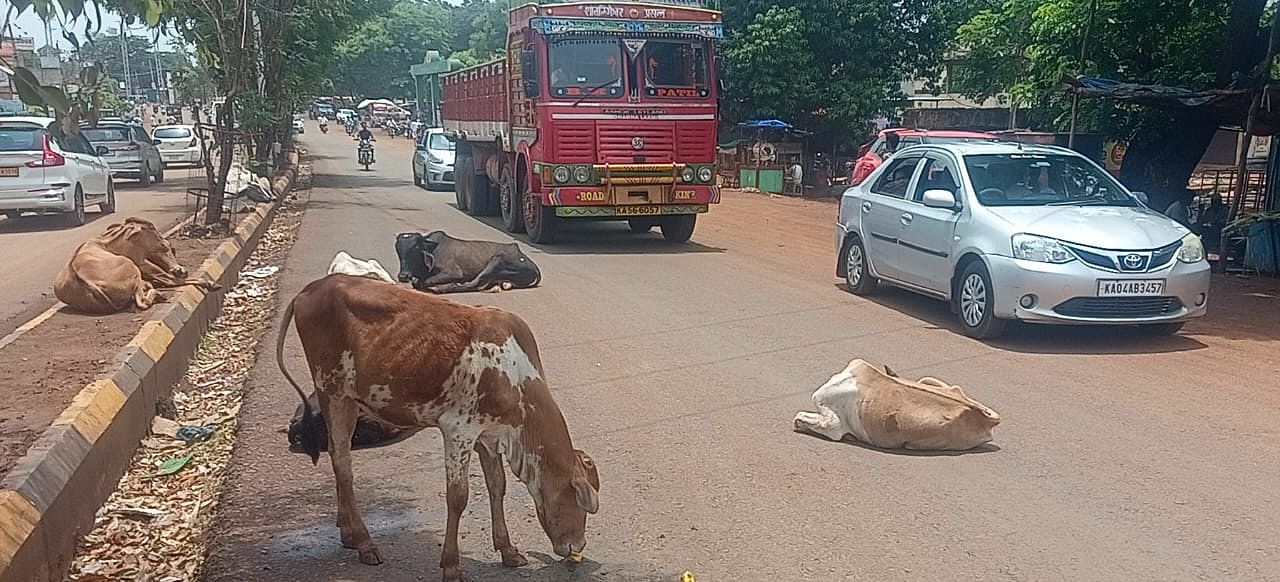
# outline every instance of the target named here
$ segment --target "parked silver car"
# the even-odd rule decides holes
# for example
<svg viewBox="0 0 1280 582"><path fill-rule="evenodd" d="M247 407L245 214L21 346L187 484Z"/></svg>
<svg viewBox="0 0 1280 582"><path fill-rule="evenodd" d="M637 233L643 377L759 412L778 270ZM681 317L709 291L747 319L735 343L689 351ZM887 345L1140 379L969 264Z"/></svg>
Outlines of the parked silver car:
<svg viewBox="0 0 1280 582"><path fill-rule="evenodd" d="M151 182L162 183L164 179L164 164L158 147L159 141L152 138L143 126L124 122L99 122L96 126L81 126L81 134L95 146L105 146L108 151L104 157L110 165L113 177L137 179L142 186L148 186Z"/></svg>
<svg viewBox="0 0 1280 582"><path fill-rule="evenodd" d="M1038 323L1138 325L1153 333L1175 334L1188 319L1205 315L1211 271L1200 239L1178 223L1144 206L1145 195L1129 192L1101 168L1073 151L1057 147L1002 143L969 143L909 147L898 152L859 185L844 191L836 231L839 256L837 271L853 293L870 293L880 281L950 302L966 334L983 339L999 335L1010 319Z"/></svg>
<svg viewBox="0 0 1280 582"><path fill-rule="evenodd" d="M429 189L450 188L454 185L455 144L447 138L441 128L430 128L424 132L416 145L416 149L411 163L415 185Z"/></svg>

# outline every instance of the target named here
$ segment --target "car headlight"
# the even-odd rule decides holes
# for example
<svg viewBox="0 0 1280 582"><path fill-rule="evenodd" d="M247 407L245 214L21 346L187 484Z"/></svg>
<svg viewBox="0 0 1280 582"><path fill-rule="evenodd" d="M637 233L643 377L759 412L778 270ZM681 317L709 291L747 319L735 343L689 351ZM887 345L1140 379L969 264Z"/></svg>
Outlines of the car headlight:
<svg viewBox="0 0 1280 582"><path fill-rule="evenodd" d="M1074 255L1060 242L1054 239L1028 234L1017 234L1012 237L1012 248L1014 257L1020 259L1039 262L1060 264L1075 260Z"/></svg>
<svg viewBox="0 0 1280 582"><path fill-rule="evenodd" d="M695 178L695 170L690 166L686 166L681 173L681 180L686 183L693 182Z"/></svg>
<svg viewBox="0 0 1280 582"><path fill-rule="evenodd" d="M574 169L573 175L576 182L581 183L587 183L590 179L590 172L587 166L579 166Z"/></svg>
<svg viewBox="0 0 1280 582"><path fill-rule="evenodd" d="M1188 234L1182 238L1182 245L1179 249L1177 255L1178 260L1185 263L1196 263L1205 260L1206 256L1205 250L1200 237L1194 234Z"/></svg>
<svg viewBox="0 0 1280 582"><path fill-rule="evenodd" d="M705 183L710 183L714 177L714 173L711 166L703 166L698 169L697 174L698 180Z"/></svg>
<svg viewBox="0 0 1280 582"><path fill-rule="evenodd" d="M563 184L569 182L570 176L570 171L568 167L564 166L558 166L554 168L552 175L555 182Z"/></svg>

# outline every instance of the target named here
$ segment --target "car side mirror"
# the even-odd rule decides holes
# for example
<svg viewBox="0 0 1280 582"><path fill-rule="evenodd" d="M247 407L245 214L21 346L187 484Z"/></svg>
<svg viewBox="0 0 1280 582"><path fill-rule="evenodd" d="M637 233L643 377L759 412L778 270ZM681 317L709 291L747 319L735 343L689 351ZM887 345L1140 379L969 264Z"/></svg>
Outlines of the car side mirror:
<svg viewBox="0 0 1280 582"><path fill-rule="evenodd" d="M152 145L161 145L161 140L157 139L153 139L152 141Z"/></svg>
<svg viewBox="0 0 1280 582"><path fill-rule="evenodd" d="M415 142L415 149L419 151L423 151L427 150L427 148L424 142L418 141L420 142Z"/></svg>
<svg viewBox="0 0 1280 582"><path fill-rule="evenodd" d="M943 208L953 210L956 208L956 197L952 192L941 189L932 189L924 191L922 201L926 207L935 208Z"/></svg>
<svg viewBox="0 0 1280 582"><path fill-rule="evenodd" d="M521 64L521 70L525 96L529 98L538 98L541 94L541 88L538 79L538 70L536 54L533 50L524 50L520 52Z"/></svg>
<svg viewBox="0 0 1280 582"><path fill-rule="evenodd" d="M100 156L107 156L110 152L109 148L105 146L100 145L95 147L96 155Z"/></svg>
<svg viewBox="0 0 1280 582"><path fill-rule="evenodd" d="M1149 206L1150 202L1149 196L1145 192L1137 191L1135 192L1131 192L1132 196L1138 200L1145 206Z"/></svg>

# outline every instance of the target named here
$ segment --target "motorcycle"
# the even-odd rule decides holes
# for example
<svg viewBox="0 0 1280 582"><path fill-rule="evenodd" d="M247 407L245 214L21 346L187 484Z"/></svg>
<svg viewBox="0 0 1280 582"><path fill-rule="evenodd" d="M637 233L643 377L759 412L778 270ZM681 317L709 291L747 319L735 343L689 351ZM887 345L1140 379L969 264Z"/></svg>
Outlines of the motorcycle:
<svg viewBox="0 0 1280 582"><path fill-rule="evenodd" d="M327 134L328 127L327 118L321 117L319 121L319 128L321 132Z"/></svg>
<svg viewBox="0 0 1280 582"><path fill-rule="evenodd" d="M370 165L374 163L374 147L370 140L365 139L360 141L358 148L358 163L364 166L364 171L368 171L370 169Z"/></svg>

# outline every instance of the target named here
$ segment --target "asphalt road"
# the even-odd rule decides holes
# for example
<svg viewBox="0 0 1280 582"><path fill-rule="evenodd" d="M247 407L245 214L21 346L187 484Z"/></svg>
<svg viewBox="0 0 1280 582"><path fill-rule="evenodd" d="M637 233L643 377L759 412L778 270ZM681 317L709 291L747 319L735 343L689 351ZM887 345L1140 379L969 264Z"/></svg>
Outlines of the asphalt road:
<svg viewBox="0 0 1280 582"><path fill-rule="evenodd" d="M57 274L78 246L87 239L100 234L109 224L134 216L150 220L163 230L174 224L186 214L193 202L184 200L188 180L195 175L203 176L203 171L184 168L168 168L166 172L166 183L141 189L134 180L121 180L117 185L117 213L111 216L99 215L94 207L86 211L87 224L73 228L63 227L59 216L28 216L15 220L0 218L0 263L6 266L6 275L0 279L0 337L57 302L52 293L52 285Z"/></svg>
<svg viewBox="0 0 1280 582"><path fill-rule="evenodd" d="M890 289L870 299L850 296L833 279L832 205L733 193L701 221L692 245L671 247L657 235L633 235L615 223L584 228L560 245L528 250L545 275L542 288L453 298L501 306L522 314L536 332L555 397L566 415L576 444L594 456L602 475L601 511L588 521L587 561L572 572L554 560L523 486L510 479L507 509L514 542L531 557L531 566L507 571L491 548L485 490L476 473L461 542L464 571L475 580L674 580L686 569L704 581L857 580L1280 580L1280 482L1276 331L1236 337L1211 326L1193 326L1181 337L1155 339L1114 330L1020 329L999 343L984 344L958 335L945 306ZM331 470L287 451L282 433L298 401L279 375L268 346L250 380L239 440L206 571L206 580L435 580L445 522L444 479L438 433L429 431L395 447L354 454L357 494L386 564L369 568L338 544ZM508 240L492 220L478 221L455 210L451 193L430 193L411 186L408 141L381 138L376 172L357 172L353 145L346 137L307 135L315 160L315 189L295 248L283 269L283 300L323 273L339 249L395 267L393 240L396 231L444 229L457 237ZM1001 413L993 449L975 454L897 454L795 434L791 429L795 411L810 408L809 393L855 356L890 365L902 375L943 377ZM287 348L288 366L305 377L306 364L294 337Z"/></svg>

